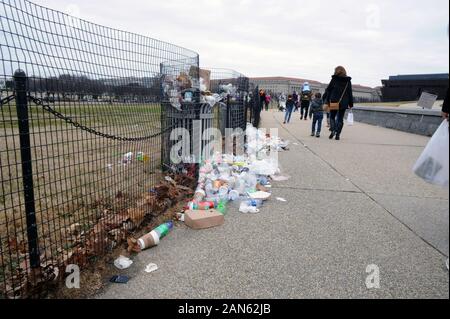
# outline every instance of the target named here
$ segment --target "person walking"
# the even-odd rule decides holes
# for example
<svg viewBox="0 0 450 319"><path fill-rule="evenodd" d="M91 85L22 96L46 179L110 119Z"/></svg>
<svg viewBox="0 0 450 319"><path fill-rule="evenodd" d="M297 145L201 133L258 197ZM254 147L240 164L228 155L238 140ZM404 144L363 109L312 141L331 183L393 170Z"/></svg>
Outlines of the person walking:
<svg viewBox="0 0 450 319"><path fill-rule="evenodd" d="M336 140L340 140L344 124L344 118L347 109L352 109L354 105L351 77L347 76L347 72L343 66L337 66L331 81L326 90L325 95L326 99L325 103L328 104L330 111L330 120L331 132L330 139L336 138Z"/></svg>
<svg viewBox="0 0 450 319"><path fill-rule="evenodd" d="M291 117L295 107L295 104L293 100L293 96L291 95L289 95L286 104L286 108L285 119L283 124L285 124L290 123Z"/></svg>
<svg viewBox="0 0 450 319"><path fill-rule="evenodd" d="M263 109L266 102L266 93L265 91L261 89L259 93L260 99L261 110Z"/></svg>
<svg viewBox="0 0 450 319"><path fill-rule="evenodd" d="M266 111L269 111L269 106L271 102L272 98L270 94L266 94L265 101L265 107Z"/></svg>
<svg viewBox="0 0 450 319"><path fill-rule="evenodd" d="M301 112L301 120L307 120L308 118L308 112L312 98L312 92L310 86L308 82L305 82L302 88L301 97Z"/></svg>
<svg viewBox="0 0 450 319"><path fill-rule="evenodd" d="M327 101L327 92L325 92L322 98L324 102L324 113L326 114L326 118L327 122L326 127L331 131L330 119L331 119L329 107L329 104L324 101Z"/></svg>
<svg viewBox="0 0 450 319"><path fill-rule="evenodd" d="M310 112L309 116L313 118L312 129L311 137L317 136L315 137L320 138L321 134L322 124L324 117L324 111L323 107L324 103L323 102L321 93L317 93L316 92L315 97L311 103L310 108Z"/></svg>
<svg viewBox="0 0 450 319"><path fill-rule="evenodd" d="M295 112L297 112L299 107L299 96L295 90L292 95L295 107Z"/></svg>

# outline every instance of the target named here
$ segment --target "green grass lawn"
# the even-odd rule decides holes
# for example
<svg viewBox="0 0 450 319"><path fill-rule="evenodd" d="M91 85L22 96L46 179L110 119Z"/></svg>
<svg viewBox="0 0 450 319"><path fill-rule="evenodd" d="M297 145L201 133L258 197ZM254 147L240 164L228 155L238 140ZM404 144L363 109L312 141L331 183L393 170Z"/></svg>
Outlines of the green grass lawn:
<svg viewBox="0 0 450 319"><path fill-rule="evenodd" d="M159 122L160 117L162 110L161 104L156 103L148 104L105 104L90 104L68 103L61 104L55 103L49 103L52 108L65 116L69 117L83 125L94 127L108 125L114 126L121 125L119 126L141 124L151 122ZM62 121L47 111L43 110L41 106L29 103L29 112L30 126L34 128L51 125L55 125L54 120ZM14 102L3 106L0 110L0 123L6 128L17 128L18 126L16 111Z"/></svg>

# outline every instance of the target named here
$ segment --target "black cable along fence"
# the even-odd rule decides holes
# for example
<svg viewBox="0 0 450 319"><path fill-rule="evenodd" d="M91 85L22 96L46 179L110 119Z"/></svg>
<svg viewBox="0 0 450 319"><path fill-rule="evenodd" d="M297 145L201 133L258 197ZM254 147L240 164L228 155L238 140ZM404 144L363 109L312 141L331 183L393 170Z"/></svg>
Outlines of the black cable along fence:
<svg viewBox="0 0 450 319"><path fill-rule="evenodd" d="M153 213L151 207L144 211L137 206L143 195L154 191L154 187L163 179L164 169L174 169L168 160L170 130L181 126L193 132L192 120L202 120L206 128L215 125L214 107L203 101L199 91L200 81L199 57L197 53L165 42L93 24L35 4L25 0L0 0L1 29L0 34L1 65L0 70L1 99L0 114L0 172L1 176L0 207L0 295L7 298L26 297L44 291L45 283L61 277L67 264L84 265L120 245L130 231L138 227L146 215ZM237 87L236 94L227 94L227 126L246 128L245 106L248 78L234 74L211 77L211 91L215 91L223 85ZM180 173L195 174L195 168L184 166Z"/></svg>

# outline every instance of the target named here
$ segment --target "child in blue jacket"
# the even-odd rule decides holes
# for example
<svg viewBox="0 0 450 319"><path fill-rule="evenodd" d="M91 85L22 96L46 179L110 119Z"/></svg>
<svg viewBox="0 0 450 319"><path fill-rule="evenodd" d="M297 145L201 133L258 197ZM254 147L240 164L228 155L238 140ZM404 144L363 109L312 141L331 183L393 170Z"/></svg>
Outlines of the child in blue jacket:
<svg viewBox="0 0 450 319"><path fill-rule="evenodd" d="M311 136L315 136L320 139L321 133L322 124L324 117L324 109L323 107L324 103L322 99L322 95L320 93L316 93L314 98L311 103L310 108L310 115L309 113L310 118L313 117L312 129L312 133Z"/></svg>

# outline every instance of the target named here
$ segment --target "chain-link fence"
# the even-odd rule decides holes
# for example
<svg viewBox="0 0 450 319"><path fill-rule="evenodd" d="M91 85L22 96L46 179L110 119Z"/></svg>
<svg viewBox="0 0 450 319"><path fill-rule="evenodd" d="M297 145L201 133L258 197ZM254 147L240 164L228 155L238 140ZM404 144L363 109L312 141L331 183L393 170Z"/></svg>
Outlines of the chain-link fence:
<svg viewBox="0 0 450 319"><path fill-rule="evenodd" d="M186 125L183 114L177 121L166 116L177 104L183 91L198 86L198 54L190 50L142 36L97 25L34 4L25 0L0 0L0 83L1 87L0 126L0 296L11 298L25 297L36 293L44 283L61 277L67 264L85 265L92 259L111 251L125 239L128 233L140 225L153 208L138 206L162 178L168 134L173 128Z"/></svg>

